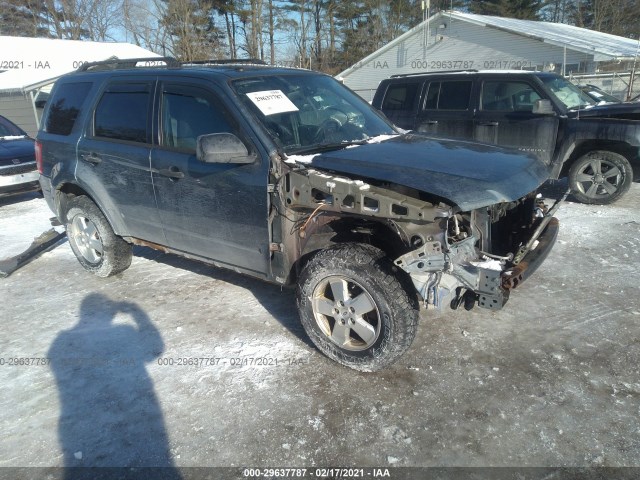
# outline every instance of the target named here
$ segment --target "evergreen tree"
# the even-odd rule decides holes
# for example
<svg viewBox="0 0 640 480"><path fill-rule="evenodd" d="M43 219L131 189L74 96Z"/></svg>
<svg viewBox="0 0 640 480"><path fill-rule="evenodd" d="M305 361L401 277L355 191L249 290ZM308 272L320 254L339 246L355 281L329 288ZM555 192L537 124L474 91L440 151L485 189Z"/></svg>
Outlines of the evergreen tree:
<svg viewBox="0 0 640 480"><path fill-rule="evenodd" d="M471 13L521 19L538 20L540 11L543 5L541 0L470 0L468 6Z"/></svg>
<svg viewBox="0 0 640 480"><path fill-rule="evenodd" d="M46 27L46 7L43 1L39 0L2 0L0 3L0 31L1 35L20 36L43 37L50 36L49 31Z"/></svg>
<svg viewBox="0 0 640 480"><path fill-rule="evenodd" d="M184 61L206 60L223 56L223 35L220 29L214 23L214 5L207 0L167 0L166 10L162 22L171 37L172 43L170 50L177 59Z"/></svg>

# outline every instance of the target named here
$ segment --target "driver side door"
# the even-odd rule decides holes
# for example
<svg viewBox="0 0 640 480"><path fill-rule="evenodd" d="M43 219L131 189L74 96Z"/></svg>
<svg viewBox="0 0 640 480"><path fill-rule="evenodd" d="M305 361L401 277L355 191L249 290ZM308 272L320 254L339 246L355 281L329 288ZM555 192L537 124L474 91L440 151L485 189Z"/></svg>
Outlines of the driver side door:
<svg viewBox="0 0 640 480"><path fill-rule="evenodd" d="M152 173L158 207L168 246L181 251L216 261L227 266L236 266L263 276L268 270L269 240L267 223L268 219L268 162L258 157L253 164L207 163L196 158L196 143L199 136L214 133L232 133L242 139L250 151L256 152L232 115L208 83L161 80L157 104L159 112L157 127L159 144L151 153Z"/></svg>
<svg viewBox="0 0 640 480"><path fill-rule="evenodd" d="M548 165L551 161L554 153L559 123L558 115L552 114L540 114L532 112L536 101L545 98L531 85L526 81L497 78L483 81L481 87L480 104L474 120L474 139L478 141L516 148L521 151L534 154Z"/></svg>

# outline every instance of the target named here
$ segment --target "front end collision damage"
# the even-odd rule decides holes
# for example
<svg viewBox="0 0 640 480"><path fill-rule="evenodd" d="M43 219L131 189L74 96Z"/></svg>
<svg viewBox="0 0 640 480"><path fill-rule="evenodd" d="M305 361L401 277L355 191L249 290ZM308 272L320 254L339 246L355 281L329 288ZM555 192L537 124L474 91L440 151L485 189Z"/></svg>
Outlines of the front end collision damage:
<svg viewBox="0 0 640 480"><path fill-rule="evenodd" d="M454 309L463 304L468 310L477 304L482 308L501 309L509 298L509 293L533 273L546 257L554 244L558 233L558 221L553 215L566 195L549 210L533 193L513 202L496 204L466 212L441 202L431 202L419 199L411 189L378 187L359 180L354 180L309 168L285 172L279 191L282 205L290 214L288 228L297 231L294 256L300 256L306 251L313 250L313 237L332 223L349 218L353 221L371 219L385 226L390 233L396 235L403 247L393 263L408 274L427 308L442 309L449 305ZM496 235L498 225L510 240L507 245L492 245L492 235ZM287 245L287 250L295 245Z"/></svg>

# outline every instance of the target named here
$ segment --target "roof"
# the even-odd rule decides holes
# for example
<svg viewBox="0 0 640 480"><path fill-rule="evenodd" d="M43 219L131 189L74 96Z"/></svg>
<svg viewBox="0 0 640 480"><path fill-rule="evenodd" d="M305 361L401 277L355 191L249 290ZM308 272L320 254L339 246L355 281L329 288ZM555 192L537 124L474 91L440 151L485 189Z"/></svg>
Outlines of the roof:
<svg viewBox="0 0 640 480"><path fill-rule="evenodd" d="M624 60L633 59L638 53L638 40L631 39L564 24L530 20L524 20L492 16L472 14L455 11L443 11L434 15L363 59L355 65L338 74L337 78L348 75L370 61L414 35L422 32L426 22L433 23L447 21L462 21L481 26L498 29L553 45L563 47L593 55L595 61L616 60Z"/></svg>
<svg viewBox="0 0 640 480"><path fill-rule="evenodd" d="M117 68L107 68L110 62L106 61L105 68L91 68L87 70L79 70L73 73L73 78L100 76L109 77L115 74L122 74L126 75L146 73L159 74L166 73L169 68L172 75L193 76L195 71L199 75L212 77L217 76L223 76L227 78L262 78L267 79L276 75L289 74L320 76L329 76L323 73L301 68L277 67L266 65L239 63L235 64L231 63L206 65L185 63L174 66L154 65L124 66Z"/></svg>
<svg viewBox="0 0 640 480"><path fill-rule="evenodd" d="M10 70L0 74L0 91L5 93L16 92L22 93L37 89L44 85L51 83L61 76L70 72L66 69L58 69L54 70L42 70L38 71L28 70Z"/></svg>
<svg viewBox="0 0 640 480"><path fill-rule="evenodd" d="M476 24L496 28L539 40L553 45L562 46L593 54L601 54L616 59L628 59L636 56L638 49L638 40L631 39L565 24L539 21L527 20L464 13L460 12L446 12L446 16Z"/></svg>
<svg viewBox="0 0 640 480"><path fill-rule="evenodd" d="M155 57L159 55L130 43L100 42L22 37L0 36L0 51L11 52L11 62L6 62L13 68L0 74L0 91L9 92L15 91L24 92L34 89L51 82L63 74L76 70L83 62L104 60L113 57L126 58Z"/></svg>

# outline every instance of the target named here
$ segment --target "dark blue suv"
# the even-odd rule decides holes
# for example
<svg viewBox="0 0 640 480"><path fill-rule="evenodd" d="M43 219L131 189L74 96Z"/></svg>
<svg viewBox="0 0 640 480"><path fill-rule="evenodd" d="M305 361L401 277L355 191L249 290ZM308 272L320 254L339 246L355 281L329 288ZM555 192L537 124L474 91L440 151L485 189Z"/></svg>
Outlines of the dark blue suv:
<svg viewBox="0 0 640 480"><path fill-rule="evenodd" d="M34 141L27 133L5 117L0 116L0 196L35 190L39 189L39 174L36 168Z"/></svg>
<svg viewBox="0 0 640 480"><path fill-rule="evenodd" d="M416 333L420 299L427 308L467 307L502 308L511 292L538 267L554 243L559 225L549 209L536 198L535 190L548 176L547 167L533 156L491 146L458 141L436 140L420 134L403 134L353 92L329 76L305 70L276 68L249 62L182 64L170 59L92 63L58 80L52 92L37 139L42 188L48 203L67 230L70 245L83 268L103 277L123 272L131 263L133 245L143 245L224 267L282 285L297 285L297 302L304 329L322 352L343 364L366 372L386 367L408 349Z"/></svg>

